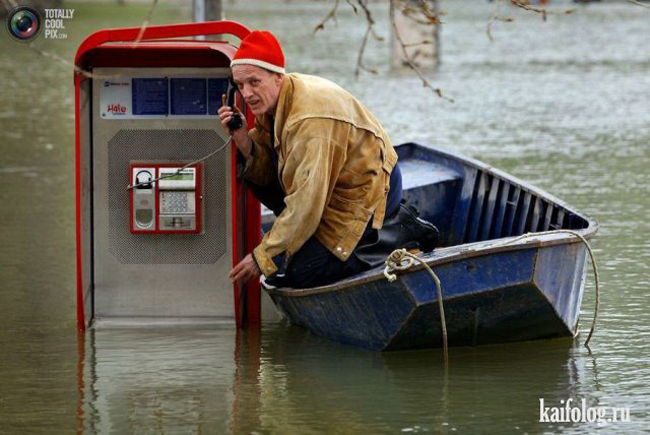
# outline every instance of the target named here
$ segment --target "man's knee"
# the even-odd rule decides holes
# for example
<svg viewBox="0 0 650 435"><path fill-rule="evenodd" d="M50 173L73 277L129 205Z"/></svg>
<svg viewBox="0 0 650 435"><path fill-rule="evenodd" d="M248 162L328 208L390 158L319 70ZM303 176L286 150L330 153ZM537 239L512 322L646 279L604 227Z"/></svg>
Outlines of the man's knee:
<svg viewBox="0 0 650 435"><path fill-rule="evenodd" d="M296 288L301 288L314 287L322 285L326 285L338 279L344 267L344 263L335 256L323 245L315 238L315 237L311 237L296 254L293 255L287 267L285 278L289 287Z"/></svg>

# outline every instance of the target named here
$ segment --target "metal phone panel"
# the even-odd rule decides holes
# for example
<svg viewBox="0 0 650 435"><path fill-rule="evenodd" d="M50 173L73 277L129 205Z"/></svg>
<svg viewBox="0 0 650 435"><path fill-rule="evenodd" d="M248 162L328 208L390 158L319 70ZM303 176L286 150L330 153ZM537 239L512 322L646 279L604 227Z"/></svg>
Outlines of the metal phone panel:
<svg viewBox="0 0 650 435"><path fill-rule="evenodd" d="M227 135L216 118L175 119L127 119L119 120L102 118L99 107L101 81L95 81L93 89L97 96L94 100L93 132L94 144L94 233L95 273L95 317L99 319L121 317L216 317L234 320L232 286L227 276L232 264L231 148L226 148L204 163L203 170L204 189L203 194L204 219L202 231L198 234L131 234L130 229L130 214L129 193L125 181L129 180L130 163L134 161L187 163L199 159L225 143ZM161 75L161 70L96 68L97 75L117 75L125 77L153 77ZM204 69L169 69L163 70L167 76L182 75L195 75L199 77L220 76L221 72Z"/></svg>

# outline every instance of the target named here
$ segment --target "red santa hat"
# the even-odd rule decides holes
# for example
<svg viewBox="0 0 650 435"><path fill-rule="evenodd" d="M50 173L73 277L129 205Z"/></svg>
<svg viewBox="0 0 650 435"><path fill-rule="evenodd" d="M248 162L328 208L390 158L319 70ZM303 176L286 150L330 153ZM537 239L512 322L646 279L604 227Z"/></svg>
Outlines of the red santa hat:
<svg viewBox="0 0 650 435"><path fill-rule="evenodd" d="M231 67L237 65L254 65L266 69L270 71L285 74L285 61L283 52L277 39L268 31L253 31L243 39L231 62Z"/></svg>

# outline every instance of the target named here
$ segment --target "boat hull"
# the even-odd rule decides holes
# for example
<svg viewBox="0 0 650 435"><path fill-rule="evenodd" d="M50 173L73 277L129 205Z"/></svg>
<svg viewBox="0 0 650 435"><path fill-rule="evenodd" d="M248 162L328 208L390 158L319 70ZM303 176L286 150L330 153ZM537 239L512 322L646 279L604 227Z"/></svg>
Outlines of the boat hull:
<svg viewBox="0 0 650 435"><path fill-rule="evenodd" d="M584 285L586 250L582 243L564 243L534 248L516 249L446 261L453 251L431 256L429 262L441 281L449 346L476 345L542 339L575 335ZM373 350L395 350L440 347L442 343L441 324L435 286L428 272L422 268L401 274L393 283L388 282L378 268L361 277L359 284L321 292L284 289L269 291L276 305L292 323L307 328L316 334L332 340Z"/></svg>
<svg viewBox="0 0 650 435"><path fill-rule="evenodd" d="M586 247L576 234L587 240L597 234L597 223L546 192L481 162L437 149L410 143L396 147L403 176L404 198L419 209L422 218L434 223L440 231L442 247L419 257L435 271L441 281L449 344L453 346L486 344L550 338L575 335L584 288ZM400 274L396 282L387 282L381 267L331 285L310 289L267 289L277 306L292 323L306 327L317 334L336 341L376 350L396 350L442 346L441 323L435 285L425 268L415 266Z"/></svg>

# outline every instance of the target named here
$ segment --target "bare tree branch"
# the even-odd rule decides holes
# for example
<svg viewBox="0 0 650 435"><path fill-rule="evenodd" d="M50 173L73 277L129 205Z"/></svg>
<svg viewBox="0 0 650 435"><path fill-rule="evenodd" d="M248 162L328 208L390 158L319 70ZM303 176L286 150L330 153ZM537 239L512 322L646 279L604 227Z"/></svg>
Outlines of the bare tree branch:
<svg viewBox="0 0 650 435"><path fill-rule="evenodd" d="M488 22L486 32L490 42L494 42L492 35L491 28L492 30L492 24L496 21L508 22L512 22L514 19L510 17L500 17L499 11L505 0L500 0L495 4L495 9L493 13Z"/></svg>
<svg viewBox="0 0 650 435"><path fill-rule="evenodd" d="M421 80L422 80L423 86L428 88L439 97L445 99L453 104L454 100L444 95L439 88L434 88L428 80L424 76L420 70L409 56L404 42L397 27L395 17L395 9L397 6L397 0L391 0L390 9L390 22L396 38L401 47L407 66L412 69Z"/></svg>
<svg viewBox="0 0 650 435"><path fill-rule="evenodd" d="M433 42L427 39L417 43L406 44L399 33L395 21L394 8L399 7L401 11L408 11L409 19L416 21L421 21L422 24L429 25L439 25L441 22L435 12L431 10L425 0L420 0L420 10L397 0L391 0L390 7L390 20L397 39L404 55L406 65L414 71L422 81L424 87L428 87L437 96L453 103L454 100L443 95L440 89L434 88L424 76L406 50L407 47L430 44ZM368 0L355 0L356 7L352 0L345 0L353 9L356 15L359 9L363 12L367 25L366 30L362 39L357 58L355 69L355 76L357 80L360 75L361 71L365 71L376 74L376 70L366 66L363 61L366 47L370 36L379 41L385 40L376 33L374 28L375 22L373 15L368 6ZM333 7L323 21L322 21L314 28L314 34L324 29L326 23L331 19L335 19L340 0L336 0ZM425 17L424 21L415 16L416 13Z"/></svg>
<svg viewBox="0 0 650 435"><path fill-rule="evenodd" d="M315 34L319 31L324 29L325 28L325 24L331 19L336 20L336 14L339 4L340 0L336 0L333 8L332 9L325 18L325 19L318 24L315 28L313 32L313 34ZM354 8L353 4L352 7Z"/></svg>
<svg viewBox="0 0 650 435"><path fill-rule="evenodd" d="M547 17L547 13L546 9L533 7L518 0L510 0L511 4L525 10L536 12L541 14L544 21L546 21Z"/></svg>
<svg viewBox="0 0 650 435"><path fill-rule="evenodd" d="M362 10L364 12L367 24L367 28L360 47L355 68L355 78L358 79L361 70L363 70L377 75L377 70L366 67L363 62L363 57L369 37L371 33L376 40L384 40L374 32L374 26L375 22L371 12L367 6L367 0L356 0L358 5ZM350 3L353 7L355 6Z"/></svg>
<svg viewBox="0 0 650 435"><path fill-rule="evenodd" d="M439 15L435 13L437 12L431 10L429 6L429 3L425 0L420 0L422 14L427 18L430 24L435 25L441 25L442 23L439 18Z"/></svg>
<svg viewBox="0 0 650 435"><path fill-rule="evenodd" d="M402 14L407 17L412 21L418 24L429 25L439 25L443 24L436 13L430 9L427 0L419 0L420 7L416 8L407 3L400 1L400 5L399 8ZM424 19L419 17L424 15Z"/></svg>
<svg viewBox="0 0 650 435"><path fill-rule="evenodd" d="M650 8L650 5L643 3L640 2L636 0L625 0L628 1L630 3L646 8Z"/></svg>
<svg viewBox="0 0 650 435"><path fill-rule="evenodd" d="M375 22L370 11L367 6L367 1L369 0L357 0L357 2L364 12L366 16L366 19L370 26L375 24Z"/></svg>
<svg viewBox="0 0 650 435"><path fill-rule="evenodd" d="M404 44L404 47L409 48L407 47L412 47L424 45L428 45L433 44L433 41L425 39L419 42L413 43Z"/></svg>
<svg viewBox="0 0 650 435"><path fill-rule="evenodd" d="M358 14L358 11L356 7L352 2L351 0L346 0L346 1L351 7L354 11L355 15Z"/></svg>
<svg viewBox="0 0 650 435"><path fill-rule="evenodd" d="M492 43L494 40L492 36L491 30L493 22L497 20L499 12L499 10L503 4L503 0L498 0L495 5L494 11L493 12L489 20L488 21L486 31L488 38Z"/></svg>
<svg viewBox="0 0 650 435"><path fill-rule="evenodd" d="M534 7L526 3L523 3L523 0L508 0L511 4L522 9L538 13L542 15L542 19L546 21L548 15L564 15L573 13L577 9L567 9L561 12L549 11L547 9ZM494 39L492 35L492 26L495 21L508 22L514 21L514 18L510 17L503 17L499 16L499 11L504 1L505 0L499 0L491 17L488 22L486 32L490 42L494 42ZM626 0L629 1L636 1L634 0Z"/></svg>
<svg viewBox="0 0 650 435"><path fill-rule="evenodd" d="M573 13L576 9L575 8L571 9L567 9L561 12L555 12L546 10L548 9L534 7L522 2L522 0L510 0L510 3L522 9L538 13L542 15L543 21L546 21L548 14L557 15L559 14L564 15Z"/></svg>
<svg viewBox="0 0 650 435"><path fill-rule="evenodd" d="M377 75L377 70L366 67L363 63L363 57L368 38L372 31L372 26L373 25L369 24L363 38L361 47L358 54L357 63L355 69L355 78L358 79L360 74L361 69Z"/></svg>

